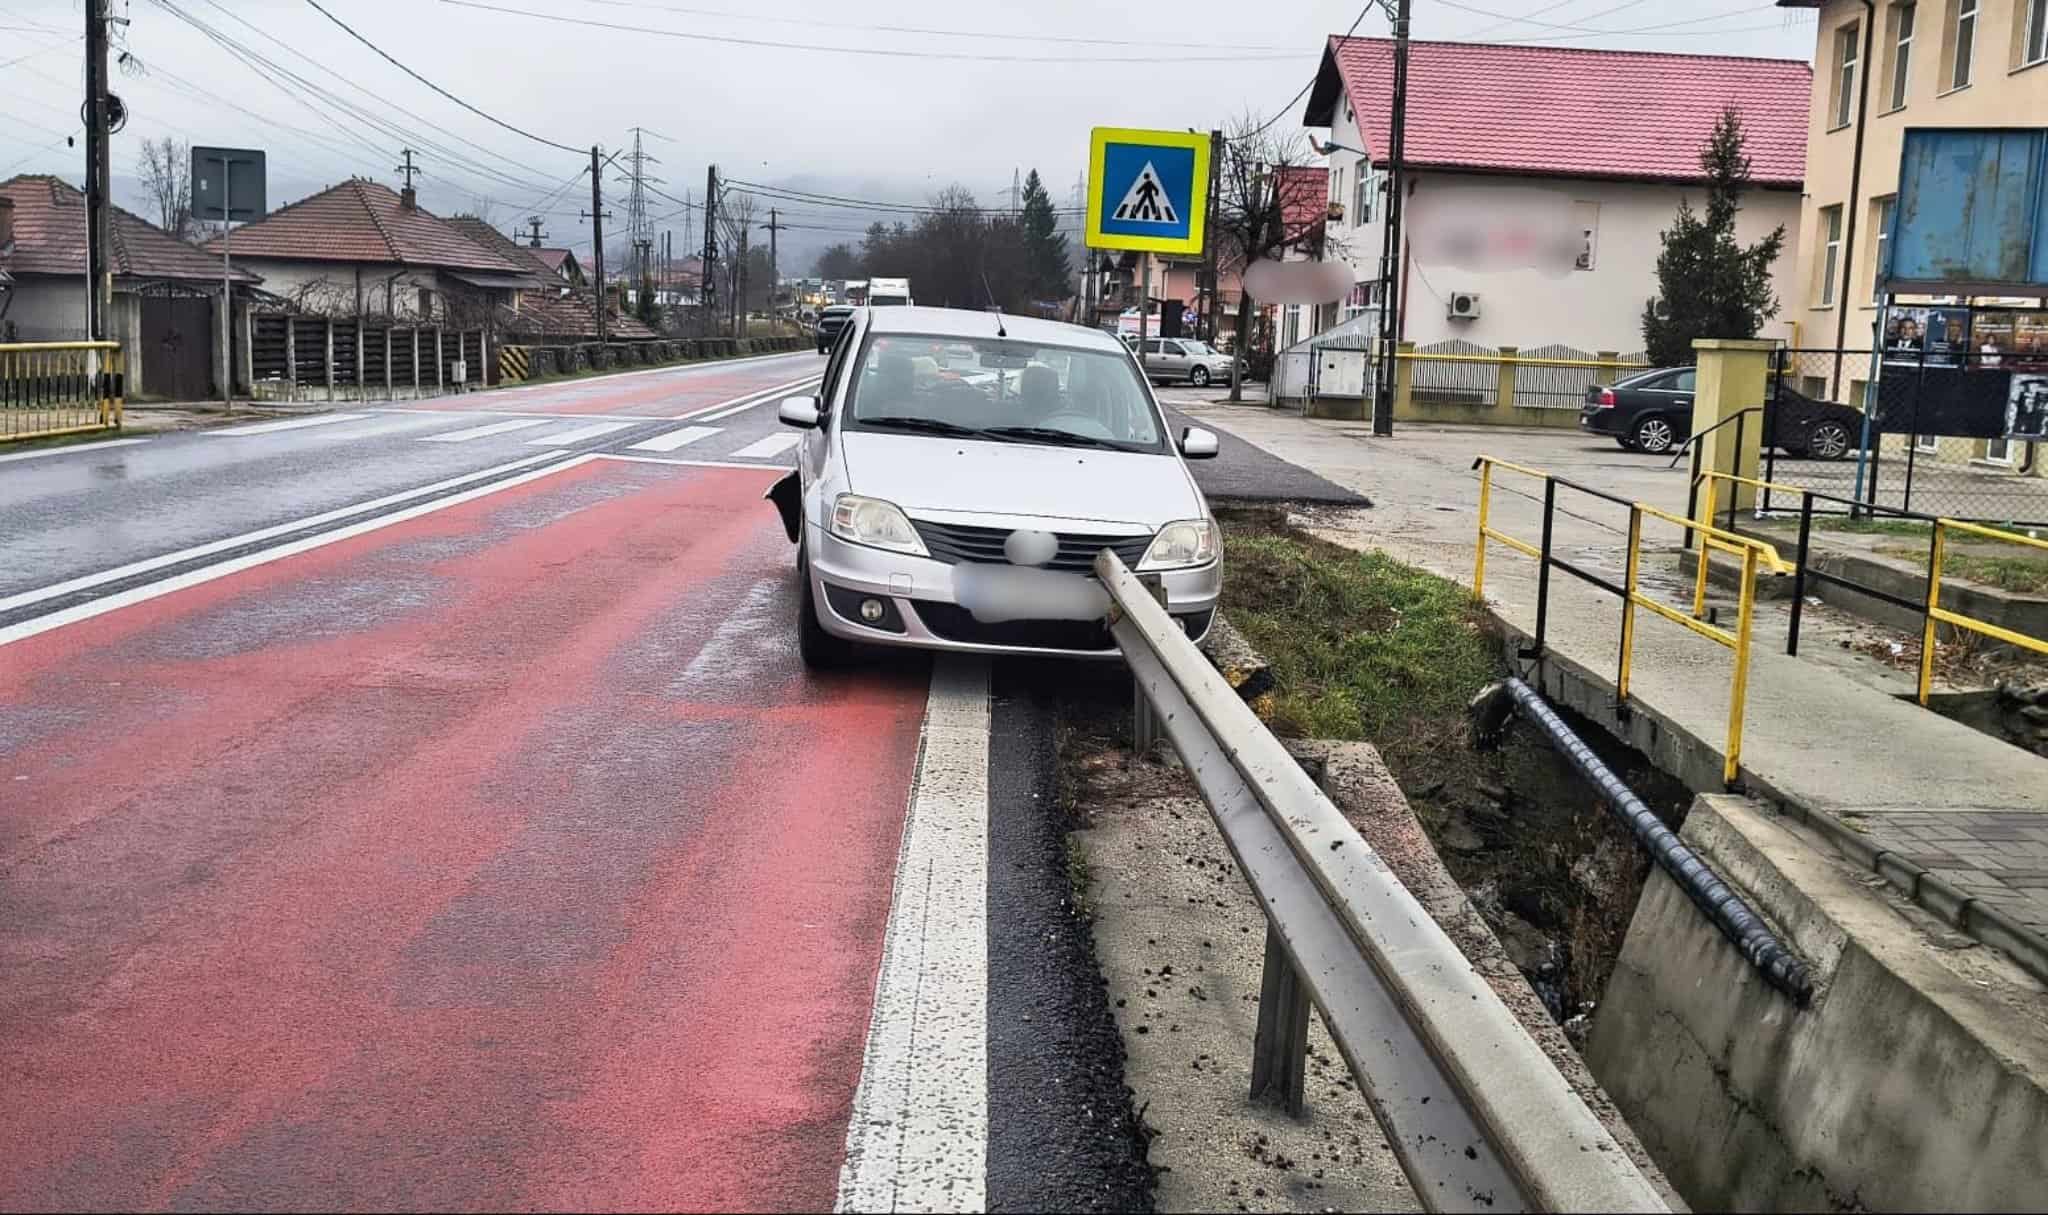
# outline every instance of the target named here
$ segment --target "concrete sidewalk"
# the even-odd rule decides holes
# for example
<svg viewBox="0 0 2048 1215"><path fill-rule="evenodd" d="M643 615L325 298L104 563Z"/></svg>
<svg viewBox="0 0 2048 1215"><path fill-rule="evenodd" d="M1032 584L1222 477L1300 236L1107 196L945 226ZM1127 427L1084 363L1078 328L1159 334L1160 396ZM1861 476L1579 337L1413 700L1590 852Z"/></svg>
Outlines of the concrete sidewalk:
<svg viewBox="0 0 2048 1215"><path fill-rule="evenodd" d="M1850 676L1833 663L1784 656L1781 637L1759 632L1752 650L1749 697L1741 755L1741 785L1803 818L1855 860L1878 868L1944 919L2005 950L2038 976L2048 969L2048 761L1890 695L1883 681ZM1578 436L1493 429L1404 426L1391 438L1373 439L1361 423L1300 418L1259 407L1185 404L1181 411L1371 498L1376 509L1331 517L1319 533L1353 547L1374 547L1466 585L1473 579L1478 489L1473 457L1492 454L1683 513L1685 471ZM1618 598L1553 571L1543 675L1547 692L1619 733L1698 790L1718 792L1731 694L1731 652L1647 611L1638 611L1630 712L1617 713L1613 695L1622 615ZM1553 543L1555 553L1620 581L1624 567L1626 510L1561 489ZM1485 591L1497 617L1511 629L1533 635L1538 582L1534 560L1490 544ZM1673 606L1690 607L1690 583L1674 567L1679 528L1646 520L1641 586ZM1541 483L1500 472L1492 500L1494 527L1534 544L1541 533ZM1732 598L1717 590L1723 625L1733 628ZM1953 890L1913 878L1919 869Z"/></svg>

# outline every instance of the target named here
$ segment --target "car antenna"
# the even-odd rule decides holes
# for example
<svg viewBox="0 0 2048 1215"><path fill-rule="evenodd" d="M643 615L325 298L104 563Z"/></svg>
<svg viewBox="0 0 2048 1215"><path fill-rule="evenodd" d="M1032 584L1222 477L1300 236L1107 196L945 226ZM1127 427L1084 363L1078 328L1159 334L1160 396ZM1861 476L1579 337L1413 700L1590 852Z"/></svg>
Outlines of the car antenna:
<svg viewBox="0 0 2048 1215"><path fill-rule="evenodd" d="M1002 338L1008 337L1003 323L1000 307L995 298L984 271L981 271L980 277L989 301L990 310L995 313L997 328L997 337Z"/></svg>

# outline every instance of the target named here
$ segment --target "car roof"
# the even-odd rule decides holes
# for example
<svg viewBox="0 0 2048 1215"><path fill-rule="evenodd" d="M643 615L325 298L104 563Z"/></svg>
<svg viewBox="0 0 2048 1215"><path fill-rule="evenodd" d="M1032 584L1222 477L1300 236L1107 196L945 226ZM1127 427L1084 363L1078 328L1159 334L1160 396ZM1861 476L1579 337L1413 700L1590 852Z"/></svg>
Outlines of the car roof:
<svg viewBox="0 0 2048 1215"><path fill-rule="evenodd" d="M1009 314L995 314L987 311L916 306L898 306L870 309L869 333L899 334L970 338L996 338L998 326L1010 340L1123 352L1120 343L1105 332L1093 328Z"/></svg>

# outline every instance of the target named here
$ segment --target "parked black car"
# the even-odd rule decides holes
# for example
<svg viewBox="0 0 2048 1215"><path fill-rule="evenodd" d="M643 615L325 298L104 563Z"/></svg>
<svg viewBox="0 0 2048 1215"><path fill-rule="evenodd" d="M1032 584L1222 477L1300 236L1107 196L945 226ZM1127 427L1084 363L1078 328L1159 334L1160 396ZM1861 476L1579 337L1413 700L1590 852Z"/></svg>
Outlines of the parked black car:
<svg viewBox="0 0 2048 1215"><path fill-rule="evenodd" d="M815 333L817 348L820 354L827 354L854 311L854 305L829 305L823 309L816 324Z"/></svg>
<svg viewBox="0 0 2048 1215"><path fill-rule="evenodd" d="M1616 381L1613 385L1589 386L1580 419L1581 429L1612 437L1624 449L1664 455L1682 445L1691 433L1696 371L1694 367L1651 369ZM1840 459L1860 448L1863 425L1862 413L1850 406L1811 398L1785 384L1775 386L1775 399L1764 407L1763 421L1767 443L1796 458Z"/></svg>

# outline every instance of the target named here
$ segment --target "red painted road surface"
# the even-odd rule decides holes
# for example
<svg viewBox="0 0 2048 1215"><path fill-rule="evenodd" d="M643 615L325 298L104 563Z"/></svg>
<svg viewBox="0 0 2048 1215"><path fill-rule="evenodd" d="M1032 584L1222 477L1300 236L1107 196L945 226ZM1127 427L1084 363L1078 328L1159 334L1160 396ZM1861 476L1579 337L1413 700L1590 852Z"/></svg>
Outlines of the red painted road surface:
<svg viewBox="0 0 2048 1215"><path fill-rule="evenodd" d="M512 390L431 399L433 410L521 411L568 415L615 414L673 417L708 408L805 377L821 375L825 358L808 353L724 364L691 365Z"/></svg>
<svg viewBox="0 0 2048 1215"><path fill-rule="evenodd" d="M791 551L760 495L767 473L600 462L0 647L0 1208L830 1208L861 1057L927 683L915 662L822 681L805 677L793 651Z"/></svg>

